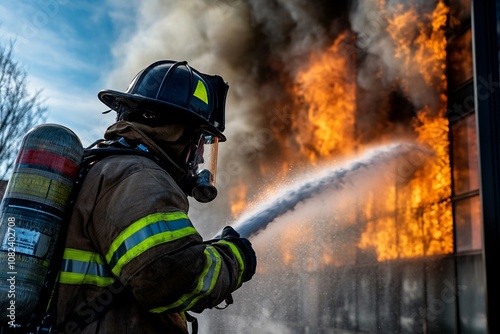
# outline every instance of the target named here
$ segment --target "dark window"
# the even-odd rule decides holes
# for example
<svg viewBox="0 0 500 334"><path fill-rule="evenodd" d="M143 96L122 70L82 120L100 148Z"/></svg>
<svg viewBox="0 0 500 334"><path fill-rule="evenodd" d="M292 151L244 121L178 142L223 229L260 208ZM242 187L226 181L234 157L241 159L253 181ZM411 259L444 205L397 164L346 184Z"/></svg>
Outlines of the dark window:
<svg viewBox="0 0 500 334"><path fill-rule="evenodd" d="M471 256L459 257L457 260L457 292L459 304L459 319L460 333L487 333L486 329L485 298L484 273L484 269L482 263L482 258L479 254L478 256Z"/></svg>
<svg viewBox="0 0 500 334"><path fill-rule="evenodd" d="M479 196L474 196L472 197L459 200L454 203L455 209L456 248L456 252L461 252L473 250L478 250L482 249L482 240L480 214L480 209L481 211Z"/></svg>
<svg viewBox="0 0 500 334"><path fill-rule="evenodd" d="M423 333L422 312L422 305L424 305L424 281L423 276L424 272L423 268L423 264L415 262L415 263L410 262L402 267L402 273L401 287L402 291L401 298L401 304L400 323L401 329L400 333Z"/></svg>
<svg viewBox="0 0 500 334"><path fill-rule="evenodd" d="M446 257L433 261L429 261L425 270L426 280L426 309L427 329L428 333L451 334L456 334L456 317L455 313L457 296L456 291L454 258L450 257Z"/></svg>
<svg viewBox="0 0 500 334"><path fill-rule="evenodd" d="M449 0L450 8L449 22L448 24L449 28L452 32L456 32L470 25L471 11L471 0Z"/></svg>
<svg viewBox="0 0 500 334"><path fill-rule="evenodd" d="M479 189L478 168L478 150L477 141L476 122L475 113L468 116L452 125L452 140L453 164L454 196L459 195Z"/></svg>
<svg viewBox="0 0 500 334"><path fill-rule="evenodd" d="M358 330L369 332L373 329L377 327L376 303L377 297L376 293L377 289L376 280L372 278L376 275L376 268L372 267L366 267L359 270L357 289L357 296L356 294L359 315L358 320Z"/></svg>
<svg viewBox="0 0 500 334"><path fill-rule="evenodd" d="M459 36L455 37L449 44L448 49L448 71L449 75L448 80L450 90L455 89L469 80L473 77L472 54L472 37L471 30L469 29Z"/></svg>

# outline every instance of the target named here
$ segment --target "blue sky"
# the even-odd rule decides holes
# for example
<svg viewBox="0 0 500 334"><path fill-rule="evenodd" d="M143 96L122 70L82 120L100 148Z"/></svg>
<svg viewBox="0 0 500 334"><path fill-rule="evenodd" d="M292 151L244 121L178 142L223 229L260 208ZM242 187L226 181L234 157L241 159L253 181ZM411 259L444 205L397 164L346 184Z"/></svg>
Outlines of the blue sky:
<svg viewBox="0 0 500 334"><path fill-rule="evenodd" d="M226 135L229 139L233 133L241 133L257 118L252 111L258 101L257 88L238 61L246 49L248 40L253 35L244 3L239 0L201 0L195 1L159 0L1 0L0 5L0 43L6 43L15 40L14 57L28 73L29 89L34 92L40 89L49 111L47 122L62 124L74 130L85 146L102 137L104 130L114 121L115 113L101 114L108 108L97 99L97 93L103 89L125 90L131 80L142 68L160 59L187 60L189 64L203 72L222 75L231 87L226 109Z"/></svg>
<svg viewBox="0 0 500 334"><path fill-rule="evenodd" d="M108 124L113 121L114 113L106 115L101 114L107 107L97 99L97 91L106 88L109 73L116 66L112 50L123 37L135 28L136 9L133 1L105 1L89 0L85 1L51 0L26 1L6 0L0 6L0 42L4 45L14 40L14 58L28 73L29 87L30 91L42 90L41 94L45 104L48 108L48 122L61 124L69 127L78 134L84 145L88 145L95 139L102 137L102 133Z"/></svg>
<svg viewBox="0 0 500 334"><path fill-rule="evenodd" d="M230 89L226 106L226 135L229 140L219 148L218 187L227 186L236 179L235 169L223 161L235 161L234 152L241 151L241 138L248 137L253 144L251 153L263 148L271 130L256 128L263 116L255 112L261 104L260 87L248 72L248 66L240 61L246 54L249 42L253 37L253 28L250 23L246 2L241 0L127 0L0 0L0 43L7 43L15 39L14 57L28 73L29 88L33 93L41 88L49 113L47 121L67 126L77 134L85 147L102 137L106 128L114 122L116 113L102 114L108 108L98 100L97 93L104 88L125 91L131 80L139 71L153 62L161 59L186 60L193 67L205 73L221 75L229 84ZM205 220L217 220L220 213L216 210L208 214L199 203L193 203L190 212L194 220L199 214ZM227 203L228 192L221 191L217 203ZM207 225L207 230L220 227ZM242 167L236 172L243 173Z"/></svg>

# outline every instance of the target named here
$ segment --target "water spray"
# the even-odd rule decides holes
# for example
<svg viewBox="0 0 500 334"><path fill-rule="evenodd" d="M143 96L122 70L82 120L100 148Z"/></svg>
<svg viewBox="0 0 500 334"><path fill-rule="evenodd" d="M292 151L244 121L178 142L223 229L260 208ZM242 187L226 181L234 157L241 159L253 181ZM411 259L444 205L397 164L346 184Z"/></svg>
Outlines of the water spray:
<svg viewBox="0 0 500 334"><path fill-rule="evenodd" d="M396 160L407 155L408 159L401 159L402 164L397 166L394 177L394 182L401 182L402 178L406 179L424 164L424 156L429 156L431 152L416 144L392 144L373 149L357 159L349 162L343 166L337 166L332 169L325 169L321 174L310 177L305 177L306 182L294 184L285 189L272 200L261 205L255 209L243 215L231 226L240 233L241 237L249 238L264 230L267 226L277 218L292 210L300 203L328 190L341 190L351 177L370 168L388 166ZM221 230L214 238L220 238Z"/></svg>

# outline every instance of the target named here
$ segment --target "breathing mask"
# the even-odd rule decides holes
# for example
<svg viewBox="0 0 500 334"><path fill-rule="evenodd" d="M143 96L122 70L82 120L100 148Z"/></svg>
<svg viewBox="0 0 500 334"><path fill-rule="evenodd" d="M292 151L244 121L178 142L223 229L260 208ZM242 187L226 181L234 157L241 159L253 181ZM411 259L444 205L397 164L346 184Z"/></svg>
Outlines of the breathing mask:
<svg viewBox="0 0 500 334"><path fill-rule="evenodd" d="M195 198L199 202L206 203L215 199L217 195L217 190L215 186L218 151L218 146L219 138L213 135L204 132L196 145L192 146L187 163L188 169L187 182L188 194Z"/></svg>

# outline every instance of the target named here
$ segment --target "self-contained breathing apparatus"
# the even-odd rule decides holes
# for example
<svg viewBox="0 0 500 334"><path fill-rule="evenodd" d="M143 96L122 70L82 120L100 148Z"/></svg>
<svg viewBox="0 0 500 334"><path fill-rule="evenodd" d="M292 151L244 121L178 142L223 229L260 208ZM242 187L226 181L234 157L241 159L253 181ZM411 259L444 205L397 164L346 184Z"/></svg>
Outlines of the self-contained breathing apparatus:
<svg viewBox="0 0 500 334"><path fill-rule="evenodd" d="M6 195L1 207L2 222L8 216L29 225L31 220L40 222L47 215L52 220L32 227L32 235L47 230L48 225L57 225L57 232L50 236L50 242L43 238L32 238L33 249L39 249L41 244L50 243L50 254L45 255L50 261L44 266L37 266L37 259L34 259L33 265L22 272L17 271L8 273L16 275L18 293L22 290L26 290L21 299L19 294L12 299L17 304L6 302L5 306L14 306L23 312L16 312L9 318L9 307L2 307L8 312L1 318L9 321L0 323L0 334L40 334L45 333L54 334L58 332L55 326L55 316L52 300L56 295L57 274L61 265L67 227L78 192L91 167L104 158L113 155L141 155L151 159L163 167L162 163L143 145L130 145L122 138L116 141L98 140L86 149L82 149L78 137L70 130L55 124L43 124L30 131L26 136L21 147L12 177L7 188ZM24 207L20 207L18 202L12 202L21 195L20 190L25 182L40 177L35 174L26 175L27 181L22 177L23 169L28 168L32 171L37 168L44 172L48 164L53 171L58 167L61 172L65 169L68 187L65 200L65 209L54 221L54 214L48 207L41 205L46 202L32 193L31 203L26 202ZM87 323L78 311L68 316L69 320L84 328ZM0 293L9 296L11 293L8 280L6 285L0 283ZM94 310L96 317L104 314L113 304L109 303L100 307L99 312ZM197 333L197 319L186 313L187 320L192 323L193 333ZM40 282L33 282L23 276L33 275L33 271L39 272ZM7 264L9 253L0 252L0 264ZM44 173L57 185L62 176ZM110 289L118 291L124 289L117 280ZM8 230L1 229L0 238L8 239ZM204 182L196 182L194 189L205 186ZM31 263L29 255L24 261L24 266ZM40 140L40 138L48 135L50 140ZM59 145L54 147L54 142L62 142L63 146ZM101 144L100 148L93 148L96 144ZM24 225L17 231L22 232ZM59 132L54 135L54 129ZM20 254L25 257L30 254ZM63 164L61 159L66 159Z"/></svg>
<svg viewBox="0 0 500 334"><path fill-rule="evenodd" d="M64 224L68 224L73 202L87 172L96 161L108 155L117 154L144 154L154 159L153 155L141 147L119 148L88 149L84 152L78 139L73 146L78 153L73 153L61 144L67 143L67 139L56 139L56 151L51 150L51 145L43 144L44 150L37 153L38 148L28 144L17 162L20 169L28 168L29 172L14 172L13 179L9 182L6 195L15 194L2 203L2 222L0 230L0 262L3 258L7 264L13 258L9 252L9 231L22 234L24 244L20 249L24 252L23 256L33 257L37 265L45 261L40 268L39 278L27 312L27 318L19 325L0 324L0 334L9 333L55 333L53 316L47 312L47 304L55 290L56 275L61 262L66 230ZM111 90L104 90L98 93L98 98L112 110L117 111L117 120L125 120L132 115L145 112L153 116L150 121L152 124L166 122L173 124L183 124L194 131L195 136L187 154L185 177L181 186L188 195L203 203L213 200L217 195L215 184L218 148L218 143L227 139L222 133L225 127L225 102L228 89L228 85L220 76L203 74L188 65L185 61L179 62L164 60L151 64L136 75L125 93ZM26 211L28 215L36 212L39 230L24 226L28 221L21 217ZM48 186L45 193L52 196L49 202L39 194L38 185ZM44 224L42 220L48 217L55 217L54 210L61 213L56 223L51 222ZM53 124L49 132L61 128L72 136L78 138L69 130ZM3 224L4 217L10 223L15 221L19 223L13 231L8 224ZM76 158L69 159L67 154L73 154ZM41 126L41 130L48 130L47 126ZM29 200L40 203L30 204ZM9 286L3 287L8 292ZM38 168L39 172L31 173Z"/></svg>

